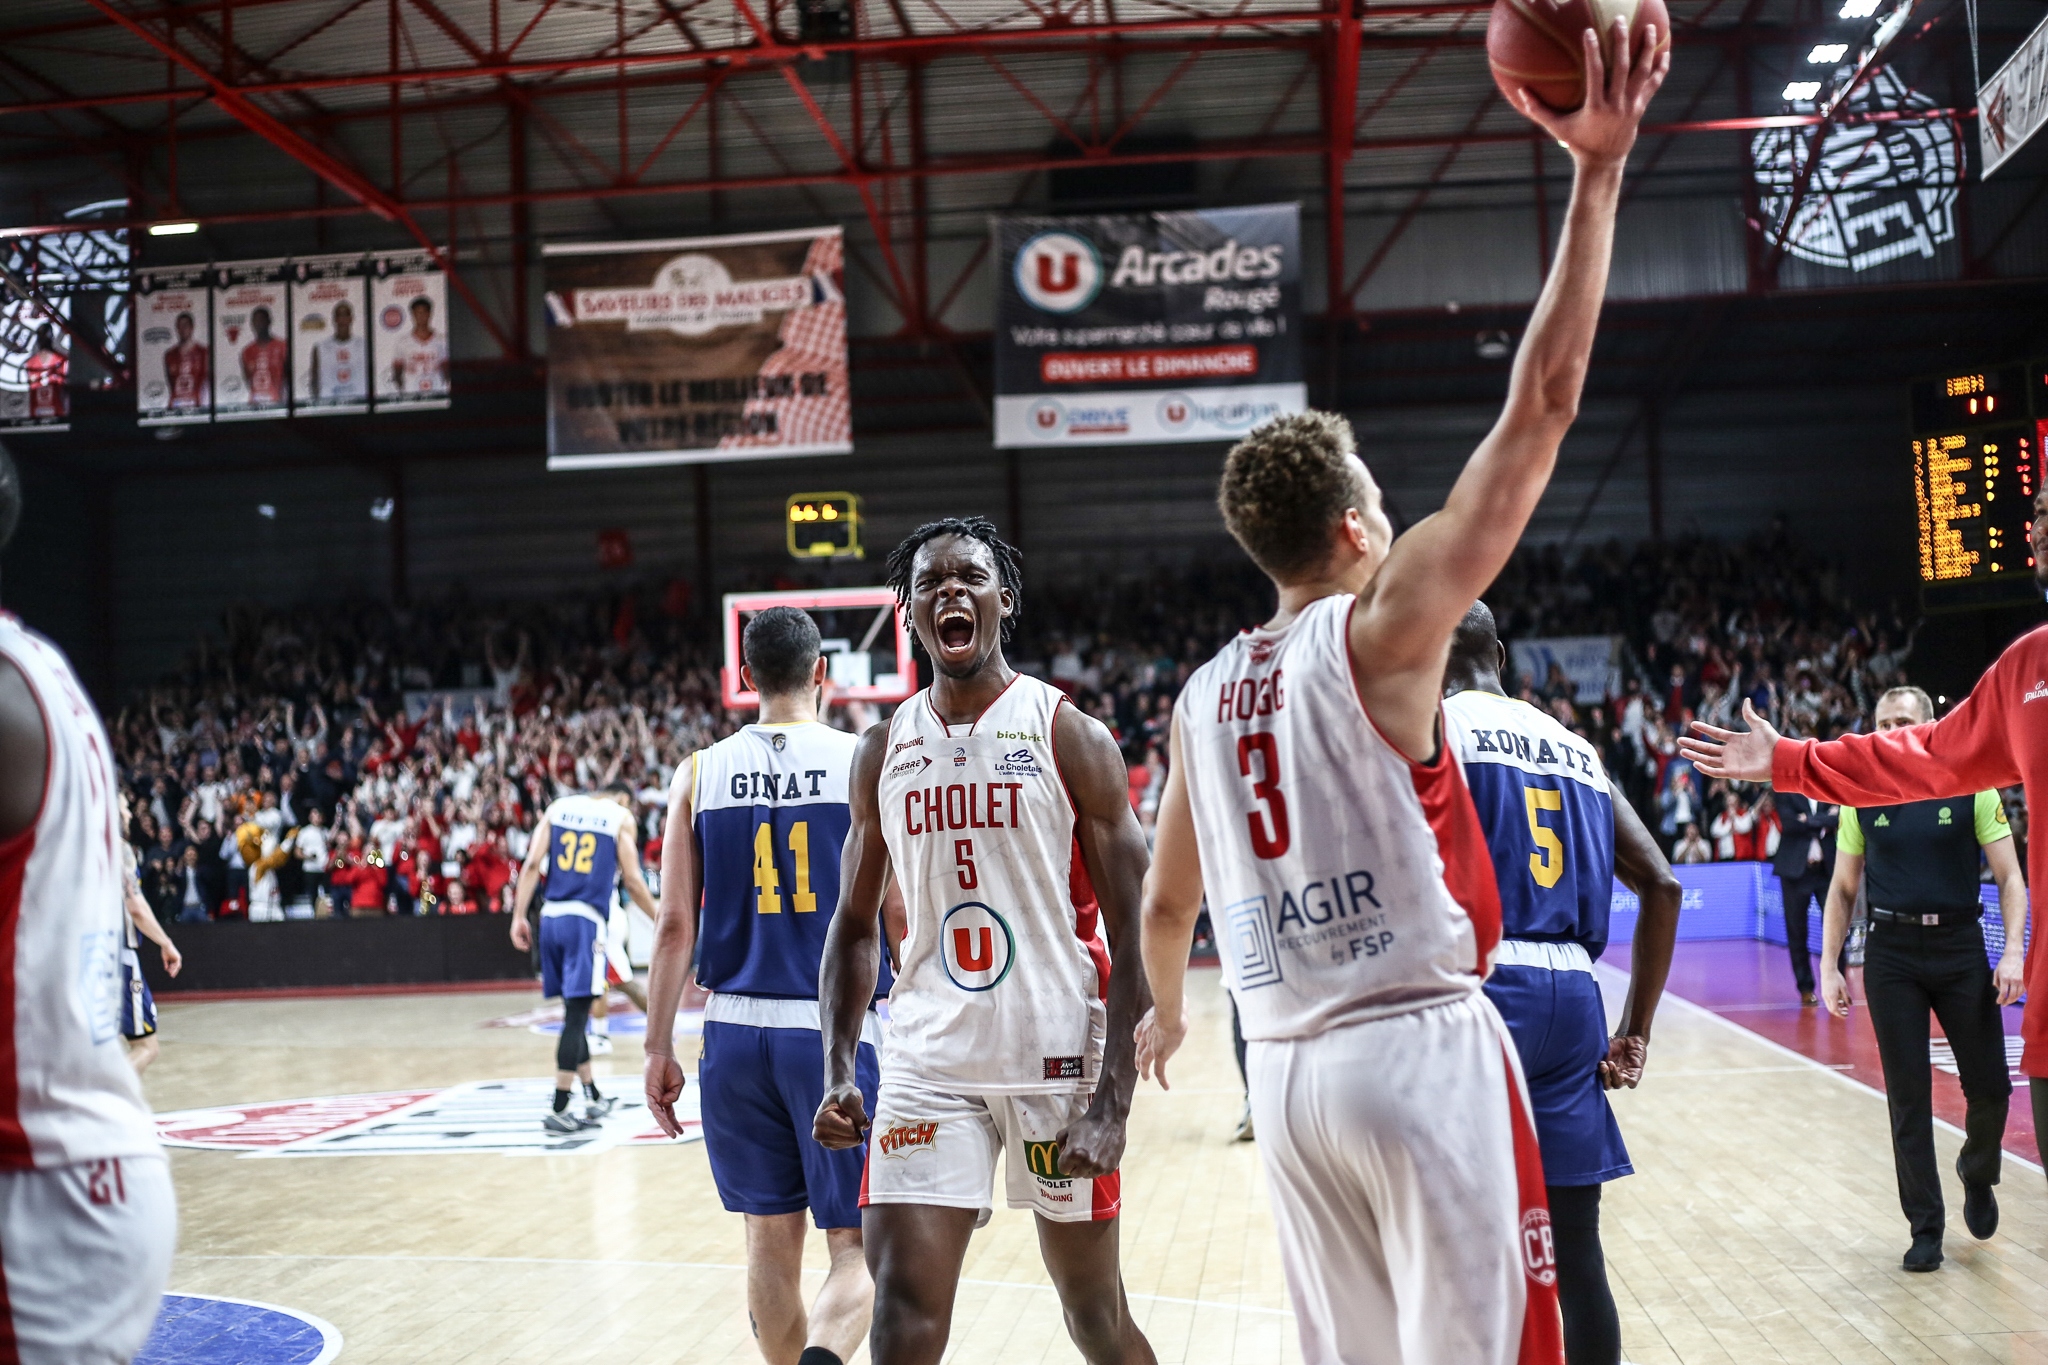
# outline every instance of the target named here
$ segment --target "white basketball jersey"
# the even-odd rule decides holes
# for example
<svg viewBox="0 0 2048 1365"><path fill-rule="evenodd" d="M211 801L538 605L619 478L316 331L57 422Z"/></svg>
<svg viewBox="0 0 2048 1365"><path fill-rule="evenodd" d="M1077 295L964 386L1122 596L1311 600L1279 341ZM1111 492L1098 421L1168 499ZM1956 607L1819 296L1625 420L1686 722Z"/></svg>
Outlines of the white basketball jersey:
<svg viewBox="0 0 2048 1365"><path fill-rule="evenodd" d="M972 725L946 726L923 691L898 708L888 731L889 749L878 785L883 829L909 920L882 1058L883 1081L899 1078L954 1093L1061 1093L1093 1089L1102 1054L1109 958L1099 930L1095 897L1074 838L1074 809L1053 755L1053 722L1065 695L1035 678L1019 675Z"/></svg>
<svg viewBox="0 0 2048 1365"><path fill-rule="evenodd" d="M1210 914L1222 941L1225 973L1248 1039L1288 1039L1432 1005L1476 990L1499 935L1499 905L1489 854L1458 764L1446 749L1429 765L1413 764L1381 735L1360 704L1350 661L1347 631L1354 598L1341 594L1317 600L1281 629L1245 631L1191 677L1177 704L1177 725Z"/></svg>
<svg viewBox="0 0 2048 1365"><path fill-rule="evenodd" d="M42 713L49 752L43 804L33 826L0 846L0 1170L56 1167L111 1157L159 1155L161 1151L120 1031L120 964L125 922L115 775L109 742L96 712L59 649L0 613L0 654L22 672Z"/></svg>

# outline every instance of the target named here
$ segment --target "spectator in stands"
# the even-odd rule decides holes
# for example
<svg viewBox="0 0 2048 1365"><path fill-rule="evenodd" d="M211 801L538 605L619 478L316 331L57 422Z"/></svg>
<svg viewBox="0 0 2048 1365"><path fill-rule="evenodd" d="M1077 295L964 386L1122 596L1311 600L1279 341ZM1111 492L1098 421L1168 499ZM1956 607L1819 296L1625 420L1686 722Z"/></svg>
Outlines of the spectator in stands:
<svg viewBox="0 0 2048 1365"><path fill-rule="evenodd" d="M1689 823L1683 827L1683 832L1674 847L1671 861L1675 864L1694 864L1712 862L1712 850L1701 835L1697 824Z"/></svg>

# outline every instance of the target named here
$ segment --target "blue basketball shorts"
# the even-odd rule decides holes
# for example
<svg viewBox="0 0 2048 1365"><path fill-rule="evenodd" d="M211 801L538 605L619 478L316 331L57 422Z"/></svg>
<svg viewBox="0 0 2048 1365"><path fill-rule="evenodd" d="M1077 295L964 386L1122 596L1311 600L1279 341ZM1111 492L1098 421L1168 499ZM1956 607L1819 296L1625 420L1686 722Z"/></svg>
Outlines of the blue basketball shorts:
<svg viewBox="0 0 2048 1365"><path fill-rule="evenodd" d="M589 997L597 995L605 961L602 928L592 920L576 914L562 914L551 916L543 915L539 922L539 950L544 998L569 997Z"/></svg>
<svg viewBox="0 0 2048 1365"><path fill-rule="evenodd" d="M157 1030L156 1009L151 991L141 970L138 956L134 950L123 950L121 962L122 987L121 1004L121 1035L129 1039L137 1039L155 1034Z"/></svg>
<svg viewBox="0 0 2048 1365"><path fill-rule="evenodd" d="M859 1198L867 1145L837 1151L825 1149L813 1136L813 1122L825 1092L821 1034L816 1030L706 1021L704 1025L699 1075L702 1130L715 1183L726 1210L768 1217L810 1210L819 1229L860 1227ZM860 1043L856 1053L856 1078L870 1119L875 1115L879 1060L872 1045Z"/></svg>
<svg viewBox="0 0 2048 1365"><path fill-rule="evenodd" d="M1598 1066L1607 1054L1606 1016L1598 981L1591 972L1499 962L1485 983L1484 990L1508 1026L1525 1072L1547 1185L1568 1186L1597 1184L1634 1173L1619 1128L1598 1077Z"/></svg>

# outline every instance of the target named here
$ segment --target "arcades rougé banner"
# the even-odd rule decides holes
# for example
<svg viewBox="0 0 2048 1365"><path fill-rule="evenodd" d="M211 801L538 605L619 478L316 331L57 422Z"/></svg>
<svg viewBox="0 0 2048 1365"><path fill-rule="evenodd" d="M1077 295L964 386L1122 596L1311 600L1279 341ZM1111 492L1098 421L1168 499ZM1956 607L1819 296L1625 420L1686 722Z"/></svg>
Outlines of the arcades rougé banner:
<svg viewBox="0 0 2048 1365"><path fill-rule="evenodd" d="M1300 346L1300 240L1298 203L1234 208L1100 216L999 218L992 221L999 290L995 347L995 443L999 448L1234 440L1271 417L1302 411L1307 405Z"/></svg>

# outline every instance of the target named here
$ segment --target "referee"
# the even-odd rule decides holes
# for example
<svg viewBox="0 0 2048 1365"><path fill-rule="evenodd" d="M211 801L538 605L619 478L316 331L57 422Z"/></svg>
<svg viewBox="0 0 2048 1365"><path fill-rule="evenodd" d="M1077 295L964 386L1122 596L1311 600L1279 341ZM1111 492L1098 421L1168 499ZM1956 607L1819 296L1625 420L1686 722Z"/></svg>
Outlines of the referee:
<svg viewBox="0 0 2048 1365"><path fill-rule="evenodd" d="M1990 789L1966 796L1859 809L1843 806L1823 926L1821 998L1833 1014L1846 1017L1850 999L1838 960L1859 885L1867 879L1869 924L1863 980L1888 1098L1899 1196L1913 1236L1902 1266L1909 1271L1933 1271L1943 1260L1944 1205L1932 1133L1929 1011L1939 1020L1953 1053L1967 1103L1964 1146L1956 1167L1965 1189L1964 1220L1973 1237L1988 1239L1998 1227L1998 1208L1992 1188L1998 1182L2011 1087L2000 1006L2018 1000L2022 987L2026 892L2000 797ZM1875 727L1880 732L1926 724L1935 718L1926 692L1906 685L1883 693L1875 709ZM1988 964L1980 921L1979 848L1997 879L2006 941L1995 971Z"/></svg>

